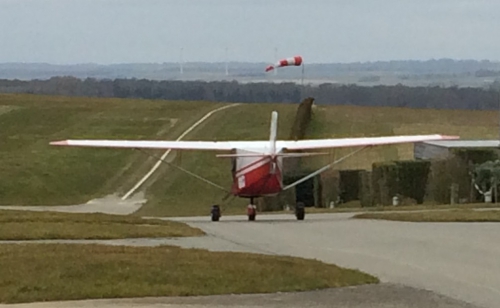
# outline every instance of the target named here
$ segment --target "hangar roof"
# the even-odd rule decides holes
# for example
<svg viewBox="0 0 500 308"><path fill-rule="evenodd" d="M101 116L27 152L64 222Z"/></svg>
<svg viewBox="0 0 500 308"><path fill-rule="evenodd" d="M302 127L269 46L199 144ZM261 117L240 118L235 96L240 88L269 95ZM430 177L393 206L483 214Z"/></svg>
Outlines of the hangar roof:
<svg viewBox="0 0 500 308"><path fill-rule="evenodd" d="M432 145L441 147L450 148L500 148L500 140L441 140L439 141L431 141L421 142L424 144Z"/></svg>

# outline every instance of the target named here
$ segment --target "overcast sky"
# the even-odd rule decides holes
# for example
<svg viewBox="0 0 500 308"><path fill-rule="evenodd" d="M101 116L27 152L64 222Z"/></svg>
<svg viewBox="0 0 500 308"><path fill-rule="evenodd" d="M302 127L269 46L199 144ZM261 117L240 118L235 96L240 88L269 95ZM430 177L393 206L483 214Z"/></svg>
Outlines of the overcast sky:
<svg viewBox="0 0 500 308"><path fill-rule="evenodd" d="M200 61L215 62L224 61L227 47L229 61L274 62L276 47L279 58L301 54L308 63L329 62L345 62L410 59L423 60L438 58L500 60L500 1L483 0L253 0L5 0L0 0L0 62L44 62L57 64L94 63L102 64L136 62L178 62L182 53L184 61Z"/></svg>

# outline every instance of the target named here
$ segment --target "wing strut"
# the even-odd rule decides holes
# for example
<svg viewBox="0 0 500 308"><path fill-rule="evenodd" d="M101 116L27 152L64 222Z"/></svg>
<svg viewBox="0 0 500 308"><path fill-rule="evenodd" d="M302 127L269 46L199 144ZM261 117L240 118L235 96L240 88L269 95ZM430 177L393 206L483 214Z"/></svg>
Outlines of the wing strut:
<svg viewBox="0 0 500 308"><path fill-rule="evenodd" d="M364 146L340 158L312 173L302 178L291 184L284 187L283 190L286 190L304 182L313 177L317 175L322 173L335 165L352 156L358 153L367 148L372 147L370 146Z"/></svg>
<svg viewBox="0 0 500 308"><path fill-rule="evenodd" d="M223 187L213 182L194 173L181 167L171 163L167 161L161 157L158 157L143 150L139 148L135 149L138 150L149 156L154 158L161 162L162 162L183 172L202 181L219 189L222 190L227 193L231 193L230 191Z"/></svg>

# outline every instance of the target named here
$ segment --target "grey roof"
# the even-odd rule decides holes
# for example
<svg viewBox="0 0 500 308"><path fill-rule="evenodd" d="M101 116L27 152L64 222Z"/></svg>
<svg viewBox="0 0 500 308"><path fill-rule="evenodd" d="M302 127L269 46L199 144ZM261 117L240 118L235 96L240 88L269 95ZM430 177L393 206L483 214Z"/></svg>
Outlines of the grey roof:
<svg viewBox="0 0 500 308"><path fill-rule="evenodd" d="M449 148L500 148L500 140L441 140L439 141L427 141L421 143L432 145Z"/></svg>

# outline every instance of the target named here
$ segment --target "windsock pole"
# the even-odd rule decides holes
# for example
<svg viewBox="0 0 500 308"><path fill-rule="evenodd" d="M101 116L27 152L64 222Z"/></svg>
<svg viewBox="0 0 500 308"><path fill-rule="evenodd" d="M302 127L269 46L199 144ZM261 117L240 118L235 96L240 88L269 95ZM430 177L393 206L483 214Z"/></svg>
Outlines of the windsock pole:
<svg viewBox="0 0 500 308"><path fill-rule="evenodd" d="M303 99L305 96L304 92L305 92L304 82L304 78L305 72L304 62L302 62L301 67L302 65L301 80L301 95Z"/></svg>
<svg viewBox="0 0 500 308"><path fill-rule="evenodd" d="M303 88L304 84L304 79L305 71L304 64L302 61L302 65L300 66L302 66L301 81L301 85Z"/></svg>

